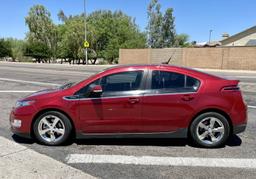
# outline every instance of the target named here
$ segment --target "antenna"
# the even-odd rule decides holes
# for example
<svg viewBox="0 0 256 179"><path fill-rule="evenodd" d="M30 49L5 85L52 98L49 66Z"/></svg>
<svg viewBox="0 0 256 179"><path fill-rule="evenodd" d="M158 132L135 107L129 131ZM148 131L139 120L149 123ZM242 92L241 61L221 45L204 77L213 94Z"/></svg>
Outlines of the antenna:
<svg viewBox="0 0 256 179"><path fill-rule="evenodd" d="M169 63L172 59L175 53L176 53L176 49L175 49L172 54L170 58L169 57L168 61L164 62L161 63L163 64L169 64Z"/></svg>

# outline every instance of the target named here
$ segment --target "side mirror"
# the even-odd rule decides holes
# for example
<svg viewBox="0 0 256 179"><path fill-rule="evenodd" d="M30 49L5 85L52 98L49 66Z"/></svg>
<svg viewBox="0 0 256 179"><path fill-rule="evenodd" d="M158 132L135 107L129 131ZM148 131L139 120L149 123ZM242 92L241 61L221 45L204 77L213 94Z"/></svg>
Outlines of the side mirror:
<svg viewBox="0 0 256 179"><path fill-rule="evenodd" d="M102 85L95 85L91 87L90 92L90 96L95 97L100 97L103 91L102 87L100 86Z"/></svg>
<svg viewBox="0 0 256 179"><path fill-rule="evenodd" d="M103 91L101 86L100 85L96 85L92 88L92 92L95 93L102 93Z"/></svg>

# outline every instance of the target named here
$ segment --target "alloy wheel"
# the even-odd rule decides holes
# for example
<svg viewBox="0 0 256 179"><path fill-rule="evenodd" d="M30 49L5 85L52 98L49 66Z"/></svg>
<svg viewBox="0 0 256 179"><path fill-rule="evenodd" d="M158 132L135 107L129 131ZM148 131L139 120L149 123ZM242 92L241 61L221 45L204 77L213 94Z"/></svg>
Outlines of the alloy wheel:
<svg viewBox="0 0 256 179"><path fill-rule="evenodd" d="M57 142L62 139L65 133L65 126L63 122L59 117L52 115L45 115L40 121L38 125L38 132L42 139L48 142Z"/></svg>
<svg viewBox="0 0 256 179"><path fill-rule="evenodd" d="M218 118L212 117L208 117L203 119L198 123L196 130L196 134L198 138L202 143L207 144L215 144L219 142L224 137L225 131L224 124Z"/></svg>

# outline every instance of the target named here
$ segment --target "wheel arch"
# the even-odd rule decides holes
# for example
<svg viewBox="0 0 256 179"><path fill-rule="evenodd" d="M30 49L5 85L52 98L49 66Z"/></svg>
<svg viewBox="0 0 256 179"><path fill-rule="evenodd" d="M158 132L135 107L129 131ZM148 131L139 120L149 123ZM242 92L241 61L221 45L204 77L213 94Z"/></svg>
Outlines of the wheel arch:
<svg viewBox="0 0 256 179"><path fill-rule="evenodd" d="M72 126L71 137L73 137L75 135L76 131L74 123L71 117L64 111L57 108L45 108L47 109L43 109L36 113L32 120L32 122L30 127L30 131L31 137L35 137L34 136L33 126L37 118L44 113L51 111L54 111L59 112L66 116L69 120Z"/></svg>

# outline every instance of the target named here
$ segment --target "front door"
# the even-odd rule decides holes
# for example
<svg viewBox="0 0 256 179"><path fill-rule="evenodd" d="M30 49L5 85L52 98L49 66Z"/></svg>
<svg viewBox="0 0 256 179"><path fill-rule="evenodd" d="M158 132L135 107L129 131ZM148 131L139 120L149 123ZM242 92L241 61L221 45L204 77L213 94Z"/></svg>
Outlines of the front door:
<svg viewBox="0 0 256 179"><path fill-rule="evenodd" d="M92 97L88 96L80 98L79 103L80 119L84 133L129 133L138 132L140 129L141 120L142 100L142 92L141 87L144 71L130 71L128 72L122 72L109 75L103 77L88 85L95 84L102 86L103 92L100 97Z"/></svg>

